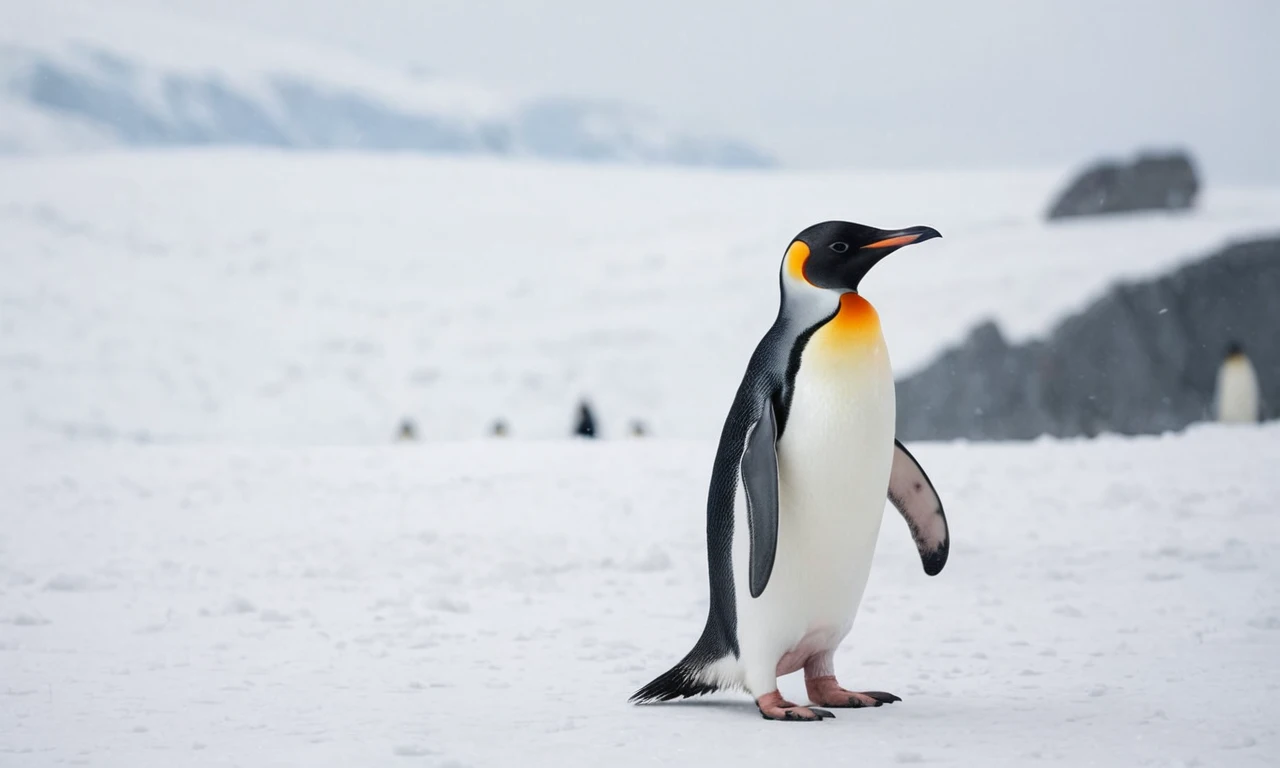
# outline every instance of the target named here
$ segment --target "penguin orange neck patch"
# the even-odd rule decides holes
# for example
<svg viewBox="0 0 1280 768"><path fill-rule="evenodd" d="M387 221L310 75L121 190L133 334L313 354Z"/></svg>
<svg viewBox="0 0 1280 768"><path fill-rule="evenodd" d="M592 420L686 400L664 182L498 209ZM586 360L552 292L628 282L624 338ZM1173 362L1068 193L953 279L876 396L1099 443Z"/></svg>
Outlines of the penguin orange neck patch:
<svg viewBox="0 0 1280 768"><path fill-rule="evenodd" d="M810 254L810 250L807 244L797 240L790 245L786 253L785 262L787 273L794 279L807 284L808 281L804 274L804 266Z"/></svg>
<svg viewBox="0 0 1280 768"><path fill-rule="evenodd" d="M880 335L880 325L878 314L872 305L857 293L850 292L841 295L839 311L820 331L823 342L834 346L844 346L863 345Z"/></svg>

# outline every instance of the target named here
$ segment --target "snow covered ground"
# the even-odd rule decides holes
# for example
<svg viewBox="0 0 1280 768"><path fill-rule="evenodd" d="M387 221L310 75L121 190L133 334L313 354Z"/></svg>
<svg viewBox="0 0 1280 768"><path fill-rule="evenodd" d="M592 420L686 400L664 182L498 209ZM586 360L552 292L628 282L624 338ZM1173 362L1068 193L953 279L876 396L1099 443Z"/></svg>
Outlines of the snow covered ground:
<svg viewBox="0 0 1280 768"><path fill-rule="evenodd" d="M706 601L701 507L713 447L708 441L506 442L349 447L56 445L0 447L0 766L342 765L700 765L811 764L1272 766L1280 761L1280 527L1275 516L1280 427L1261 428L1200 427L1178 437L988 445L921 445L915 450L946 499L954 537L950 564L937 579L923 576L904 524L890 510L862 614L836 661L848 684L901 694L904 702L819 723L765 723L744 695L722 694L694 703L633 707L625 698L685 652L701 628ZM803 698L802 681L787 677L782 692Z"/></svg>
<svg viewBox="0 0 1280 768"><path fill-rule="evenodd" d="M833 761L864 764L1257 766L1280 764L1280 526L1275 517L1280 427L1201 427L1163 438L912 446L945 498L954 538L948 569L932 580L922 574L905 526L891 510L862 614L837 661L850 686L897 692L904 702L818 724L764 723L743 694L648 708L626 705L628 695L679 658L699 633L706 603L703 505L715 438L748 354L776 311L778 262L790 236L815 221L842 217L885 227L932 224L945 238L895 254L864 282L879 310L899 374L920 365L982 318L994 317L1015 340L1039 333L1116 280L1157 274L1239 237L1280 230L1280 190L1210 188L1199 211L1046 225L1039 217L1061 173L728 172L610 168L384 155L184 152L0 159L0 766L736 764ZM607 438L619 437L632 417L647 419L658 439L563 442L578 395L595 400ZM424 443L390 444L397 421L414 416ZM514 441L475 441L495 416L511 422ZM802 682L785 678L782 692L802 699Z"/></svg>
<svg viewBox="0 0 1280 768"><path fill-rule="evenodd" d="M714 438L750 352L776 313L778 264L790 237L814 222L837 217L889 228L921 224L940 228L945 238L896 253L864 280L865 294L879 308L897 372L910 372L985 317L994 317L1014 340L1040 332L1118 279L1150 275L1211 252L1230 238L1280 230L1280 190L1209 188L1198 211L1186 216L1149 215L1048 225L1040 217L1064 173L812 173L636 169L376 155L214 151L0 159L0 433L25 439L230 440L304 444L381 443L407 414L430 440L478 437L500 416L519 438L565 436L579 395L594 399L607 436L623 434L630 419L644 418L659 437Z"/></svg>

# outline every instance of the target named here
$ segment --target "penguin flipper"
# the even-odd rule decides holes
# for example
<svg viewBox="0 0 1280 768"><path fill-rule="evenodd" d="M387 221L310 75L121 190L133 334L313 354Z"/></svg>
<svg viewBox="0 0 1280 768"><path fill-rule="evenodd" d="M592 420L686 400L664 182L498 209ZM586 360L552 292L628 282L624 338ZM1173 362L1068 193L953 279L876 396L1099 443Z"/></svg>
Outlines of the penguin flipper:
<svg viewBox="0 0 1280 768"><path fill-rule="evenodd" d="M933 485L919 464L901 442L895 439L895 446L887 498L902 515L907 523L920 555L925 572L930 576L937 575L943 568L947 560L949 551L949 529L941 501Z"/></svg>
<svg viewBox="0 0 1280 768"><path fill-rule="evenodd" d="M741 476L746 497L750 536L749 581L750 594L754 598L760 597L767 585L774 563L778 536L779 496L778 462L776 449L777 423L771 400L766 398L761 416L748 432L740 465Z"/></svg>

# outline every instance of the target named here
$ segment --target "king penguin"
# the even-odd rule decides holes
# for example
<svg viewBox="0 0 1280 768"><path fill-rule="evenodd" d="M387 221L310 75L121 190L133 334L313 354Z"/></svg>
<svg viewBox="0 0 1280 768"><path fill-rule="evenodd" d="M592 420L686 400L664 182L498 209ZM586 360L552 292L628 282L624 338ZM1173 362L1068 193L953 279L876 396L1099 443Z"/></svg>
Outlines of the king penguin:
<svg viewBox="0 0 1280 768"><path fill-rule="evenodd" d="M928 576L938 574L948 560L949 530L940 499L924 470L895 436L895 382L876 310L858 291L861 280L876 263L903 246L941 237L929 226L888 231L843 221L828 221L803 230L789 243L780 268L781 300L777 318L754 350L726 419L714 461L707 503L707 538L710 591L709 612L700 640L677 665L633 694L632 702L663 701L726 689L745 689L765 719L811 721L833 716L825 707L874 707L901 700L890 693L849 691L836 682L834 652L852 627L866 585L887 498L905 518ZM780 696L776 678L804 669L809 706L797 706Z"/></svg>
<svg viewBox="0 0 1280 768"><path fill-rule="evenodd" d="M1255 369L1239 342L1231 342L1228 346L1217 376L1215 396L1215 408L1217 420L1224 423L1255 423L1260 420L1259 393L1259 385Z"/></svg>

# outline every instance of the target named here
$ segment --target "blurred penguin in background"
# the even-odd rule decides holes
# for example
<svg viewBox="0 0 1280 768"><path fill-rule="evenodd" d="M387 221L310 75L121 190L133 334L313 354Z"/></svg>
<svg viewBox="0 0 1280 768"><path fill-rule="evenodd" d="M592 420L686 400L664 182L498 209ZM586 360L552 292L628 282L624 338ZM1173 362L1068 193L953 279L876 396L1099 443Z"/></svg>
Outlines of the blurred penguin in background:
<svg viewBox="0 0 1280 768"><path fill-rule="evenodd" d="M1217 421L1225 423L1255 423L1260 420L1259 385L1255 369L1239 343L1231 342L1228 346L1225 357L1219 369L1217 378L1215 407Z"/></svg>
<svg viewBox="0 0 1280 768"><path fill-rule="evenodd" d="M578 413L578 419L574 431L574 435L589 438L596 438L596 425L594 416L587 400L583 399L579 404Z"/></svg>
<svg viewBox="0 0 1280 768"><path fill-rule="evenodd" d="M397 435L397 441L414 441L417 439L416 434L416 428L413 421L406 418L401 423Z"/></svg>
<svg viewBox="0 0 1280 768"><path fill-rule="evenodd" d="M647 429L645 423L640 420L633 420L631 424L631 436L639 438L647 435Z"/></svg>
<svg viewBox="0 0 1280 768"><path fill-rule="evenodd" d="M508 428L506 422L501 419L495 420L491 426L491 435L495 437L505 437L508 433Z"/></svg>

